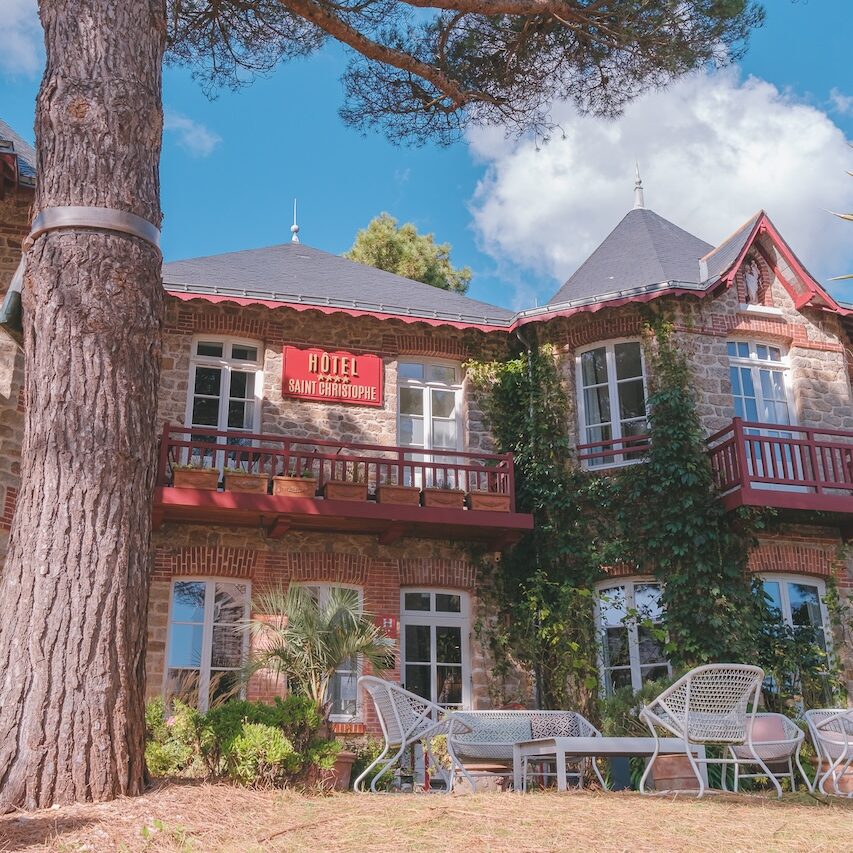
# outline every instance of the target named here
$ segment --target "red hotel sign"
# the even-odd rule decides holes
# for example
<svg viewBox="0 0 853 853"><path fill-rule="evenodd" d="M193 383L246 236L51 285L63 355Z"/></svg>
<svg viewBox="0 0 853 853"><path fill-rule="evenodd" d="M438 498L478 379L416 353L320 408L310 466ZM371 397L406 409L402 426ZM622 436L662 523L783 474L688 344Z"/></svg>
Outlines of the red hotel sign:
<svg viewBox="0 0 853 853"><path fill-rule="evenodd" d="M285 345L283 353L283 373L282 390L283 396L315 401L337 402L377 407L382 405L383 364L381 358L375 355L361 355L340 351L333 352L317 348L303 349Z"/></svg>

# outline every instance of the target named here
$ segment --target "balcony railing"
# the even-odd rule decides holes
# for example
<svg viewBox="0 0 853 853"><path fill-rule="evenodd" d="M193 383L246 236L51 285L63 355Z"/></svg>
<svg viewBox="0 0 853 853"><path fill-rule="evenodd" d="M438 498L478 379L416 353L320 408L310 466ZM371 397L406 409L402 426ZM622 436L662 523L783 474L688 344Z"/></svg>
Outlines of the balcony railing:
<svg viewBox="0 0 853 853"><path fill-rule="evenodd" d="M853 432L750 422L735 418L732 423L708 439L710 458L716 483L729 507L744 505L761 505L795 509L853 512Z"/></svg>
<svg viewBox="0 0 853 853"><path fill-rule="evenodd" d="M649 436L644 434L576 445L576 458L585 467L591 469L613 467L642 461L649 448Z"/></svg>
<svg viewBox="0 0 853 853"><path fill-rule="evenodd" d="M155 524L164 519L250 525L257 524L281 534L290 527L379 533L389 540L409 533L448 538L486 538L496 543L532 528L532 516L515 513L513 454L472 453L452 450L432 450L320 439L167 425L163 430L154 507ZM188 466L218 473L206 490L174 487L174 473ZM316 480L309 496L276 495L271 480L279 475ZM325 499L325 487L331 482L364 484L367 499L351 502L336 498ZM261 474L258 494L237 493L228 489L229 473ZM382 486L407 486L415 494L412 503L385 503ZM457 494L449 503L433 490ZM467 493L470 508L463 507L461 492ZM421 507L417 491L424 491Z"/></svg>
<svg viewBox="0 0 853 853"><path fill-rule="evenodd" d="M165 426L162 439L159 486L170 484L173 465L190 465L205 468L229 469L273 477L281 475L316 478L319 493L330 480L365 483L372 494L377 485L389 484L509 495L510 510L514 512L514 475L512 454L469 453L458 451L425 451L414 448L343 442L195 428Z"/></svg>

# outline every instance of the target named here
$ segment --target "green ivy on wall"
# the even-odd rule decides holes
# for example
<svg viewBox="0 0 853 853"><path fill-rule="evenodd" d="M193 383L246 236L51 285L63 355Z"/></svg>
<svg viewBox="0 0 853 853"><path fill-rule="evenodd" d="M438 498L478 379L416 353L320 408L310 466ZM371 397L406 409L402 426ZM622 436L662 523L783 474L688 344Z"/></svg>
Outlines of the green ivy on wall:
<svg viewBox="0 0 853 853"><path fill-rule="evenodd" d="M598 696L598 638L594 622L594 584L606 577L605 566L627 565L662 581L665 612L659 637L665 638L667 654L676 671L704 662L757 660L771 670L779 661L781 639L785 639L786 666L797 656L797 671L808 677L827 662L818 660L803 638L769 638L766 605L760 586L752 587L746 565L758 531L772 523L772 512L752 510L725 511L717 495L695 400L689 362L674 340L672 324L658 317L650 317L643 338L652 388L648 399L650 447L645 463L608 471L606 475L590 473L575 463L569 427L571 414L555 347L530 339L527 347L505 361L467 364L468 372L499 449L515 453L517 509L534 514L535 526L499 563L490 566L482 594L493 598L501 618L481 628L495 658L497 675L519 665L534 674L540 707L573 707L594 715Z"/></svg>

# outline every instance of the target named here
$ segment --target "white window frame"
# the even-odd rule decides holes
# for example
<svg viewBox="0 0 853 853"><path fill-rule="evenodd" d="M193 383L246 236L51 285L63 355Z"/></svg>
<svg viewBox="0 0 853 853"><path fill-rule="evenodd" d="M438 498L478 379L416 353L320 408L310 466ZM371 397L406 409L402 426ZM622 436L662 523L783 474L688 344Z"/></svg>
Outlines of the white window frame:
<svg viewBox="0 0 853 853"><path fill-rule="evenodd" d="M172 578L170 585L163 684L163 694L168 693L169 669L180 669L184 667L169 667L172 638L173 611L175 587L176 583L206 583L202 641L202 658L199 669L199 688L197 700L197 708L203 712L208 710L210 682L212 646L214 621L215 589L217 583L240 584L245 585L244 620L249 620L251 609L251 581L232 577L182 576ZM241 667L249 657L249 632L244 630Z"/></svg>
<svg viewBox="0 0 853 853"><path fill-rule="evenodd" d="M812 587L817 589L822 622L821 628L825 639L825 648L828 655L832 653L832 628L828 610L825 603L826 589L826 582L821 578L809 575L782 572L780 573L762 573L758 575L762 582L774 582L779 584L782 607L782 618L787 626L794 629L798 627L793 624L788 585L794 583Z"/></svg>
<svg viewBox="0 0 853 853"><path fill-rule="evenodd" d="M611 441L616 442L622 438L622 420L619 416L618 403L618 386L621 382L616 378L615 359L615 346L624 343L635 343L639 345L646 418L648 418L648 378L644 352L641 339L631 337L623 337L594 343L576 350L575 367L575 396L577 401L579 425L579 444L587 444L587 429L593 426L588 424L585 400L582 366L582 357L585 353L602 348L606 349L607 381L611 412L610 426L611 430ZM597 464L593 464L591 459L583 460L584 467L597 470L635 464L644 461L640 458L626 459L620 455L615 455ZM620 381L636 381L632 379Z"/></svg>
<svg viewBox="0 0 853 853"><path fill-rule="evenodd" d="M294 585L308 589L313 589L318 591L320 607L324 605L324 600L328 601L328 593L332 588L353 590L357 593L359 608L362 613L364 609L364 593L363 588L357 585L325 581L319 582L305 581L292 582ZM356 688L356 710L354 715L335 713L329 715L330 722L348 723L362 720L362 711L361 690ZM363 659L358 655L354 674L356 682L363 669ZM344 666L335 671L343 670ZM345 669L349 672L349 668Z"/></svg>
<svg viewBox="0 0 853 853"><path fill-rule="evenodd" d="M739 367L746 367L751 369L753 386L756 392L755 398L759 416L755 422L765 424L771 433L777 433L772 427L781 427L780 434L786 426L796 427L797 421L791 377L789 350L784 344L765 340L734 336L726 339L727 351L729 343L749 345L749 357L727 355L730 366ZM760 378L760 369L782 374L789 420L789 424L781 425L763 421L760 415L764 407L764 400ZM759 359L757 353L757 346L773 347L780 350L781 360L777 362ZM735 398L734 387L731 392L733 408ZM750 421L744 416L743 420Z"/></svg>
<svg viewBox="0 0 853 853"><path fill-rule="evenodd" d="M414 586L400 588L400 681L405 687L406 663L406 625L430 626L430 648L431 652L430 667L431 695L430 700L438 705L438 695L436 627L459 627L461 644L461 680L462 686L461 709L471 709L471 684L472 680L470 646L471 640L470 629L470 601L467 593L457 589L437 587ZM460 613L435 611L435 594L445 594L460 596ZM430 611L405 610L405 597L407 593L421 593L430 595ZM456 704L450 704L449 709L456 709Z"/></svg>
<svg viewBox="0 0 853 853"><path fill-rule="evenodd" d="M260 427L261 409L261 402L263 398L263 373L264 347L260 341L239 337L201 334L192 337L188 389L185 413L185 426L193 426L192 421L194 402L196 368L201 367L216 367L224 369L223 383L220 387L218 426L199 425L195 428L202 429L206 428L216 431L228 431L227 421L230 386L230 374L232 370L255 373L254 403L253 422L251 431L257 433ZM258 356L256 361L237 360L229 357L234 345L257 348ZM223 343L223 357L196 355L197 347L200 342Z"/></svg>
<svg viewBox="0 0 853 853"><path fill-rule="evenodd" d="M615 626L605 626L602 621L601 606L601 597L606 590L618 587L624 587L626 610L634 610L636 605L635 587L639 585L657 585L663 593L664 583L653 577L634 577L624 578L614 577L596 584L595 589L595 621L596 631L600 641L598 659L603 695L610 695L612 691L608 671L614 668L606 665L605 645L607 641L606 628ZM644 683L641 666L658 666L664 664L641 664L639 654L639 625L637 619L627 619L624 623L628 638L629 665L632 689L636 692L641 689ZM668 675L672 674L671 662L666 661ZM661 624L660 620L656 620L654 624Z"/></svg>
<svg viewBox="0 0 853 853"><path fill-rule="evenodd" d="M442 359L403 358L398 359L397 370L396 428L398 446L411 448L412 452L420 452L427 454L444 451L450 453L464 450L464 439L462 427L462 419L463 369L461 363L450 360ZM400 426L401 419L400 402L400 390L405 387L453 391L455 396L456 448L435 448L431 447L432 431L431 393L424 393L424 448L412 445L402 445ZM450 367L456 371L457 381L453 384L407 378L400 375L400 364L418 364L424 366L424 376L428 366Z"/></svg>

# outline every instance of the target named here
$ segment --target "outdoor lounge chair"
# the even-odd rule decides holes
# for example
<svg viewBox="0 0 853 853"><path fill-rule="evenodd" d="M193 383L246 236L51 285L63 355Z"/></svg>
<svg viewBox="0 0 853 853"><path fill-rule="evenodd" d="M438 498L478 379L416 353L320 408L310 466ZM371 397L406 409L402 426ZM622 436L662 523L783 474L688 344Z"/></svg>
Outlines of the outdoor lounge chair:
<svg viewBox="0 0 853 853"><path fill-rule="evenodd" d="M439 766L429 748L429 740L439 735L447 735L449 739L455 732L465 729L465 724L440 706L404 689L397 684L374 676L361 676L357 684L368 692L375 706L384 737L384 746L380 754L356 779L353 786L355 791L361 791L363 782L371 772L375 773L370 788L375 793L378 779L401 758L408 747L421 741L426 742L426 754L435 767ZM457 767L474 788L473 780L451 755L451 768L445 777L447 794L451 792ZM393 755L389 758L385 757L393 750Z"/></svg>
<svg viewBox="0 0 853 853"><path fill-rule="evenodd" d="M465 723L465 728L456 728L448 738L448 751L461 768L478 762L506 767L506 772L490 770L468 772L474 775L493 776L497 775L509 777L512 772L514 743L542 738L561 737L601 737L601 733L578 712L569 711L510 710L456 711L452 717ZM579 757L572 762L576 769L566 774L576 779L578 787L582 787L585 768L590 761L602 788L607 787L593 758ZM539 772L543 778L553 774ZM525 762L524 780L527 775Z"/></svg>
<svg viewBox="0 0 853 853"><path fill-rule="evenodd" d="M685 741L685 752L699 784L698 797L703 796L707 787L698 763L722 765L724 774L726 766L741 761L736 757L702 758L694 756L690 745L744 746L750 763L757 764L776 789L778 797L782 795L781 787L753 743L753 722L764 676L761 667L738 664L710 664L693 669L664 691L640 712L640 718L649 726L657 745L641 779L640 790L645 794L645 784L659 753L659 727Z"/></svg>
<svg viewBox="0 0 853 853"><path fill-rule="evenodd" d="M846 793L840 790L839 783L853 762L853 709L815 709L806 711L804 715L817 753L816 775L814 784L822 794L832 793L838 796L853 797L853 791ZM825 786L830 778L833 783L832 791L828 792ZM821 770L825 763L827 770Z"/></svg>
<svg viewBox="0 0 853 853"><path fill-rule="evenodd" d="M800 761L800 751L804 738L804 733L794 721L782 714L774 713L757 713L749 723L754 749L763 760L776 779L790 778L792 791L796 790L796 775L794 769L794 761L810 792L814 788ZM740 779L763 777L763 773L745 773L740 769L745 765L749 766L755 763L747 745L743 744L730 746L729 751L734 761L734 791L738 792ZM725 789L725 772L723 778L723 786Z"/></svg>

